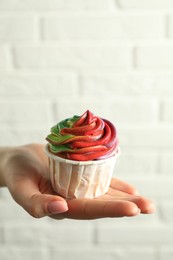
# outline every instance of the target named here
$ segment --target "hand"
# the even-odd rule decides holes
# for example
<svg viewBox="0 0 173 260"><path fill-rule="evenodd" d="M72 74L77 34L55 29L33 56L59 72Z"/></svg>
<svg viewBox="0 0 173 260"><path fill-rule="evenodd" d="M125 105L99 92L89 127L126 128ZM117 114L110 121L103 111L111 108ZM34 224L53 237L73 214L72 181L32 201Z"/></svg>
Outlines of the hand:
<svg viewBox="0 0 173 260"><path fill-rule="evenodd" d="M54 192L50 183L48 173L48 161L44 151L44 146L39 144L30 144L24 146L9 148L8 157L5 161L3 168L1 169L3 176L5 185L6 185L15 201L20 205L32 216L38 218L49 216L56 219L66 218L79 219L93 219L111 217L136 216L140 213L152 213L154 210L154 206L151 201L139 195L134 187L117 179L112 179L108 192L106 194L95 199L76 199L66 200Z"/></svg>

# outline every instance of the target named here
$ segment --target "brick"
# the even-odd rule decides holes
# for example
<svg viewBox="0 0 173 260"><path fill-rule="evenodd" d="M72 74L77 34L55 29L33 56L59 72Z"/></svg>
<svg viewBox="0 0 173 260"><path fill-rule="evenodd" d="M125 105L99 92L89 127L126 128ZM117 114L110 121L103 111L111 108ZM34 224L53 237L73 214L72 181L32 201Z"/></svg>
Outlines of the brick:
<svg viewBox="0 0 173 260"><path fill-rule="evenodd" d="M0 244L4 243L3 242L3 233L2 224L0 227Z"/></svg>
<svg viewBox="0 0 173 260"><path fill-rule="evenodd" d="M145 247L141 246L143 247L136 248L136 246L134 249L134 247L128 250L127 248L126 252L125 257L123 257L124 260L128 260L129 258L131 259L135 259L146 260L144 259L153 260L157 260L157 255L153 246L153 248L148 248L144 246Z"/></svg>
<svg viewBox="0 0 173 260"><path fill-rule="evenodd" d="M173 251L172 246L166 245L168 246L164 246L160 248L159 249L159 260L169 260L173 258Z"/></svg>
<svg viewBox="0 0 173 260"><path fill-rule="evenodd" d="M64 0L41 0L43 1L27 0L24 1L20 0L14 0L12 4L10 0L2 0L4 1L0 1L0 10L6 11L6 10L10 11L37 10L42 11L42 10L46 11L63 10L74 10L72 11L81 10L100 10L110 9L114 7L115 7L114 1L112 0L106 0L108 1L100 0L91 0L85 1L77 0L73 0L73 2L70 0L62 1Z"/></svg>
<svg viewBox="0 0 173 260"><path fill-rule="evenodd" d="M49 257L48 250L47 250L44 248L30 248L26 247L10 246L6 245L4 246L0 246L0 258L3 260L10 260L13 256L13 259L21 260L25 259L28 260L32 259L33 260L41 259L43 260L47 260L51 259Z"/></svg>
<svg viewBox="0 0 173 260"><path fill-rule="evenodd" d="M173 230L172 227L166 227L159 225L150 226L150 224L149 224L141 226L141 225L126 226L118 227L117 226L114 230L113 226L109 227L107 226L103 226L99 228L98 233L98 241L99 245L107 245L114 244L118 245L123 243L123 245L131 245L133 244L138 245L142 245L144 244L149 246L149 245L153 244L153 240L155 245L165 245L173 243L173 239L172 234ZM161 236L159 235L162 234Z"/></svg>
<svg viewBox="0 0 173 260"><path fill-rule="evenodd" d="M1 207L0 222L4 224L8 222L9 223L13 223L14 221L18 223L30 221L31 220L31 216L21 207L13 201L11 201L12 199L7 202L7 198L6 200L4 199L3 203L1 200ZM9 194L9 191L8 192Z"/></svg>
<svg viewBox="0 0 173 260"><path fill-rule="evenodd" d="M2 205L3 207L3 202L7 201L6 200L10 201L11 197L11 195L10 195L8 190L4 187L1 187L0 192L0 197ZM10 200L9 198L10 196Z"/></svg>
<svg viewBox="0 0 173 260"><path fill-rule="evenodd" d="M118 100L114 99L111 104L111 101L110 104L110 110L113 111L114 115L114 121L116 121L120 123L125 123L130 122L128 123L133 124L135 122L141 123L148 122L157 122L158 118L158 104L157 100L153 99L149 100L150 99L146 99L138 98L138 100L131 98L133 99L127 98L122 99L124 100Z"/></svg>
<svg viewBox="0 0 173 260"><path fill-rule="evenodd" d="M130 249L126 247L126 248L121 247L116 245L113 246L108 248L103 246L101 247L92 247L87 249L85 248L68 248L66 245L66 248L57 249L53 249L51 254L52 260L57 259L63 259L80 260L82 255L83 260L87 260L91 259L92 260L96 259L105 260L115 260L113 259L120 260L126 260L130 258L133 259L137 259L146 260L144 259L152 260L156 260L155 256L154 255L154 250L151 249L146 247L144 248L132 248Z"/></svg>
<svg viewBox="0 0 173 260"><path fill-rule="evenodd" d="M97 259L104 260L113 260L115 256L117 260L121 260L120 254L112 252L112 250L109 250L109 252L105 250L104 251L100 248L97 250L90 248L88 250L84 248L81 249L71 248L69 250L67 246L65 250L65 247L64 250L60 249L53 249L52 252L51 257L52 260L61 259L68 259L70 258L72 260L80 260L82 254L82 259L85 260L93 260Z"/></svg>
<svg viewBox="0 0 173 260"><path fill-rule="evenodd" d="M131 58L130 47L121 45L103 46L99 45L93 46L63 46L59 47L51 46L53 47L43 46L37 47L27 46L15 47L13 52L14 56L14 63L17 68L28 68L32 69L43 68L67 68L100 67L114 67L118 69L124 69L129 67L131 63Z"/></svg>
<svg viewBox="0 0 173 260"><path fill-rule="evenodd" d="M85 226L83 222L76 222L75 224L73 220L65 220L62 222L57 223L57 221L50 223L50 225L52 229L47 225L43 230L44 234L43 242L45 245L52 246L56 248L57 248L57 244L62 245L66 245L68 244L75 247L76 245L78 248L79 242L81 246L91 246L93 242L94 232L94 227L92 223L93 222L87 222L86 221ZM55 230L54 231L54 232L51 231Z"/></svg>
<svg viewBox="0 0 173 260"><path fill-rule="evenodd" d="M142 174L138 176L136 174L134 177L133 173L129 172L128 176L125 177L126 181L130 183L138 189L140 193L147 197L156 202L157 201L164 198L166 200L172 198L173 196L172 188L173 184L173 178L167 176L167 178L166 178L163 176L161 177L155 174L155 177L154 175L149 177L147 174L143 175Z"/></svg>
<svg viewBox="0 0 173 260"><path fill-rule="evenodd" d="M76 114L78 115L82 115L87 109L90 109L95 115L104 117L108 119L110 119L109 110L110 112L109 106L105 106L105 103L109 104L106 101L104 104L103 100L89 97L79 97L77 98L69 101L66 99L62 99L57 102L55 100L55 103L57 114L56 118L67 118L72 116ZM106 116L109 115L108 117ZM65 110L64 108L65 106Z"/></svg>
<svg viewBox="0 0 173 260"><path fill-rule="evenodd" d="M7 126L15 126L15 124L22 124L20 125L26 124L28 125L33 124L38 125L42 123L50 122L51 118L51 108L50 104L46 100L41 102L37 101L28 101L24 100L20 101L20 100L13 101L7 100L9 101L1 101L0 104L0 111L4 111L0 119L0 122Z"/></svg>
<svg viewBox="0 0 173 260"><path fill-rule="evenodd" d="M80 242L80 245L88 245L92 244L93 236L93 228L89 223L84 225L78 224L74 225L70 224L65 226L62 222L60 226L60 224L50 223L45 225L45 223L39 223L41 224L35 223L8 224L9 225L4 227L4 240L6 244L17 245L19 244L23 246L27 245L36 246L49 246L53 247L54 246L61 245L69 243L72 245L78 245ZM16 238L16 233L18 234ZM22 231L25 230L25 232Z"/></svg>
<svg viewBox="0 0 173 260"><path fill-rule="evenodd" d="M173 67L173 48L172 44L152 44L154 45L149 45L141 46L137 47L136 52L136 66L140 68L155 69L169 69Z"/></svg>
<svg viewBox="0 0 173 260"><path fill-rule="evenodd" d="M36 228L33 224L32 227L28 222L28 225L20 223L22 224L18 225L20 224L12 224L8 223L8 228L5 224L4 227L4 243L7 244L16 246L19 244L22 246L30 245L31 247L41 245L42 241L41 234L43 235L43 233L38 226ZM17 237L16 235L17 233Z"/></svg>
<svg viewBox="0 0 173 260"><path fill-rule="evenodd" d="M29 41L34 40L34 20L32 16L28 17L23 15L17 16L0 16L0 42L17 41Z"/></svg>
<svg viewBox="0 0 173 260"><path fill-rule="evenodd" d="M109 97L109 101L106 99L101 99L93 97L82 97L75 100L70 101L64 100L59 100L57 107L58 115L61 117L67 117L76 113L77 110L81 115L85 110L90 109L95 114L113 121L115 124L124 123L132 124L136 122L156 122L158 119L158 107L157 100L153 99L153 100L144 99L142 98L137 100L132 98L126 98L122 99ZM67 108L64 110L64 106ZM68 104L70 105L68 108Z"/></svg>
<svg viewBox="0 0 173 260"><path fill-rule="evenodd" d="M172 224L173 222L173 217L172 219L173 209L172 198L170 198L166 200L161 200L160 203L160 214L163 221L168 224Z"/></svg>
<svg viewBox="0 0 173 260"><path fill-rule="evenodd" d="M11 73L1 75L0 80L0 94L4 96L11 96L15 97L24 96L34 96L38 95L39 97L44 96L51 96L56 97L70 95L77 95L78 91L78 78L76 74L72 72L68 71L66 72L60 72L55 74L51 74L46 73L46 75L42 73L30 74L21 73L17 73L9 74Z"/></svg>
<svg viewBox="0 0 173 260"><path fill-rule="evenodd" d="M134 247L130 246L132 247L128 247L122 252L122 256L121 254L123 260L134 259L138 259L143 260L147 259L148 260L157 260L157 257L154 247L153 248L147 247L145 245L143 246Z"/></svg>
<svg viewBox="0 0 173 260"><path fill-rule="evenodd" d="M163 174L167 174L167 173L169 174L173 172L173 153L169 152L165 152L161 154L160 163L160 170Z"/></svg>
<svg viewBox="0 0 173 260"><path fill-rule="evenodd" d="M169 137L173 134L172 133L173 130L171 125L169 126L163 125L160 125L156 126L147 126L149 127L143 126L132 126L120 127L119 125L119 134L121 142L123 146L132 148L135 147L141 147L144 149L159 149L164 148L168 149L172 147L173 147L173 140Z"/></svg>
<svg viewBox="0 0 173 260"><path fill-rule="evenodd" d="M143 1L133 0L117 0L119 7L126 9L141 9L143 10L144 8L151 9L163 9L161 10L168 8L173 8L173 4L171 0L147 0Z"/></svg>
<svg viewBox="0 0 173 260"><path fill-rule="evenodd" d="M151 71L146 72L144 71L127 73L123 72L118 73L115 71L107 70L98 70L88 71L82 72L80 79L81 85L81 91L83 95L88 96L95 96L104 97L106 92L109 96L113 96L116 92L116 96L119 95L127 96L132 96L136 98L141 95L144 96L152 95L159 96L165 96L169 95L169 96L173 95L173 87L172 89L173 81L173 77L172 73L167 72L149 72Z"/></svg>
<svg viewBox="0 0 173 260"><path fill-rule="evenodd" d="M8 50L4 47L6 46L0 46L0 69L4 70L5 69L8 67Z"/></svg>
<svg viewBox="0 0 173 260"><path fill-rule="evenodd" d="M43 40L64 40L68 41L77 40L83 41L90 40L104 40L108 41L113 40L150 39L160 39L164 37L164 18L160 15L133 15L116 15L110 15L109 13L105 15L89 14L61 15L54 17L43 17Z"/></svg>
<svg viewBox="0 0 173 260"><path fill-rule="evenodd" d="M168 18L168 36L172 38L173 36L173 15L169 15Z"/></svg>
<svg viewBox="0 0 173 260"><path fill-rule="evenodd" d="M172 114L173 108L173 99L166 99L162 101L162 111L163 109L162 114L162 120L168 122L172 122L173 120L173 112Z"/></svg>
<svg viewBox="0 0 173 260"><path fill-rule="evenodd" d="M115 173L116 171L119 176L122 176L122 173L126 173L128 176L129 172L135 174L143 174L147 173L147 175L151 175L156 172L157 172L158 164L158 157L157 153L150 152L146 153L145 151L139 151L141 150L135 151L131 151L133 150L127 151L122 148L121 155L119 159L116 164L116 168ZM121 139L120 141L120 147L121 145ZM147 159L150 158L150 160Z"/></svg>
<svg viewBox="0 0 173 260"><path fill-rule="evenodd" d="M7 126L2 128L2 125L0 128L0 133L4 138L1 139L0 144L1 146L12 145L20 145L28 143L36 142L37 143L46 143L45 138L47 135L50 129L50 127L53 123L52 124L48 123L45 122L43 125L43 123L36 127L35 124L26 124L21 123L19 124L13 123L13 127L9 127ZM10 122L7 124L10 125Z"/></svg>

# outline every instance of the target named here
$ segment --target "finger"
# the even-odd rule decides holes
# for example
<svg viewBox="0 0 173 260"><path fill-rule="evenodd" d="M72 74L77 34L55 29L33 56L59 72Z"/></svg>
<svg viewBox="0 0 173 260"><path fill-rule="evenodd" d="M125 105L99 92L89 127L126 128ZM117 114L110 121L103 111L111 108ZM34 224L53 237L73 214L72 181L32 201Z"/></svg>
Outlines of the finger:
<svg viewBox="0 0 173 260"><path fill-rule="evenodd" d="M139 195L139 193L136 188L131 185L116 178L112 178L110 186L111 188L122 191L123 192L128 193L134 195Z"/></svg>
<svg viewBox="0 0 173 260"><path fill-rule="evenodd" d="M114 189L110 187L109 188L109 189L107 193L101 196L102 200L103 199L111 198L109 199L115 199L128 196L129 195L133 195L126 192L124 192L120 190Z"/></svg>
<svg viewBox="0 0 173 260"><path fill-rule="evenodd" d="M148 199L141 196L139 196L129 195L119 191L118 192L114 191L110 194L105 194L103 198L101 198L108 201L110 200L115 201L119 200L126 201L130 201L136 204L139 209L140 209L141 213L147 214L152 213L155 211L155 207L152 201Z"/></svg>
<svg viewBox="0 0 173 260"><path fill-rule="evenodd" d="M11 189L10 190L11 193L16 202L20 205L32 216L36 218L40 218L45 216L49 216L53 214L56 214L64 212L68 210L67 202L61 197L59 196L46 194L42 194L39 190L36 184L34 183L29 179L27 181L20 183L22 184L19 183ZM18 187L18 189L16 188L14 187Z"/></svg>
<svg viewBox="0 0 173 260"><path fill-rule="evenodd" d="M81 219L93 219L111 217L116 217L133 216L137 215L141 212L140 211L136 204L132 202L128 201L120 201L122 200L116 201L108 201L89 199L73 199L75 200L70 200L68 203L69 210L66 212L62 214L59 215L66 218Z"/></svg>
<svg viewBox="0 0 173 260"><path fill-rule="evenodd" d="M31 196L30 202L27 208L26 208L28 212L34 217L36 218L40 218L45 216L49 216L60 213L65 212L69 209L68 208L66 201L61 197L59 196L55 196L43 194L41 194L38 193ZM26 207L26 205L24 206Z"/></svg>
<svg viewBox="0 0 173 260"><path fill-rule="evenodd" d="M152 201L148 199L141 196L132 196L132 198L129 197L129 200L133 202L140 208L141 212L141 213L145 214L149 214L155 212L156 209Z"/></svg>

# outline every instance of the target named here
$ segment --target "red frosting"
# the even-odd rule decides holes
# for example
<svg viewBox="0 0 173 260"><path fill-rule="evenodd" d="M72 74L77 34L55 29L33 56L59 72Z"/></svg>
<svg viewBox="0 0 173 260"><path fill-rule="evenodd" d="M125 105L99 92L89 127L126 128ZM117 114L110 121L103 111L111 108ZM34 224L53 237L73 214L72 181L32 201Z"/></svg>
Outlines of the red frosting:
<svg viewBox="0 0 173 260"><path fill-rule="evenodd" d="M118 143L117 133L116 129L113 124L109 121L96 116L88 110L81 116L76 118L76 122L72 117L73 121L68 120L62 122L74 122L70 124L63 123L68 126L66 127L59 128L59 134L58 132L59 139L52 141L50 135L46 138L50 143L50 151L58 155L62 156L71 160L83 161L103 159L110 157L117 153ZM56 147L58 148L58 145L65 149L58 149L58 152L56 151ZM54 139L56 139L56 133L52 131L52 135L54 135ZM54 149L51 149L51 144L52 144Z"/></svg>

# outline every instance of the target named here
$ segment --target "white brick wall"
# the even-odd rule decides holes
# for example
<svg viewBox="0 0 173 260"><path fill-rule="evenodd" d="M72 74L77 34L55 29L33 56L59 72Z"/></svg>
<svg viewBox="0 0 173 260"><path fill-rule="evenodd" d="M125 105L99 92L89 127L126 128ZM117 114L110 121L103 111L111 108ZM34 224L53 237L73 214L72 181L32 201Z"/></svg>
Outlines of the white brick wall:
<svg viewBox="0 0 173 260"><path fill-rule="evenodd" d="M1 45L0 48L0 69L5 70L7 68L8 64L8 49L4 47L6 46Z"/></svg>
<svg viewBox="0 0 173 260"><path fill-rule="evenodd" d="M0 6L0 145L16 145L31 142L43 142L52 124L61 119L77 113L80 114L89 108L96 114L110 119L117 125L122 153L116 165L114 175L137 186L141 193L153 199L157 206L157 211L154 215L140 216L135 218L109 219L90 221L76 221L70 220L56 221L46 218L37 220L32 218L13 201L6 189L0 189L0 259L7 260L33 259L49 260L62 259L84 259L125 260L129 259L138 260L169 260L173 258L172 242L173 222L173 208L172 204L173 196L173 161L173 140L172 136L173 128L173 1L168 0L26 0L1 0Z"/></svg>
<svg viewBox="0 0 173 260"><path fill-rule="evenodd" d="M12 4L10 0L4 0L6 1L1 1L0 6L0 10L7 11L5 10L12 11L41 11L53 11L55 10L60 11L58 10L65 11L74 11L83 10L85 11L90 10L110 10L110 11L116 7L114 3L114 0L107 0L105 3L105 0L91 0L85 1L77 0L73 0L73 2L70 0L62 1L64 0L41 0L43 1L28 0L22 1L24 0L14 0Z"/></svg>
<svg viewBox="0 0 173 260"><path fill-rule="evenodd" d="M12 16L8 15L9 16L4 15L0 15L0 42L6 42L29 41L33 40L34 34L34 21L33 16L28 16L28 17L25 15Z"/></svg>
<svg viewBox="0 0 173 260"><path fill-rule="evenodd" d="M117 44L116 46L112 44L108 46L104 44L103 45L93 44L89 44L79 45L81 44L69 45L68 43L58 44L61 46L56 46L59 45L54 43L51 45L44 44L41 46L35 46L31 45L14 47L13 52L14 65L20 69L54 69L65 68L75 69L97 67L114 67L120 69L125 69L130 67L131 62L130 47Z"/></svg>
<svg viewBox="0 0 173 260"><path fill-rule="evenodd" d="M160 43L141 45L138 46L136 52L136 66L140 68L157 69L171 69L173 66L173 45L171 41L167 43Z"/></svg>
<svg viewBox="0 0 173 260"><path fill-rule="evenodd" d="M156 10L159 9L166 9L173 8L173 4L171 0L148 0L144 1L132 0L117 0L118 6L125 9L138 9L140 10L145 8L149 10L152 9Z"/></svg>
<svg viewBox="0 0 173 260"><path fill-rule="evenodd" d="M164 34L164 19L163 15L149 15L126 14L122 13L121 15L117 14L116 17L113 13L111 16L109 12L106 12L102 14L90 13L84 13L71 15L67 14L59 14L54 17L50 15L47 17L43 18L43 39L47 41L58 40L62 41L67 40L73 41L82 40L86 41L89 40L97 40L108 41L112 40L133 39L156 39L163 38ZM147 29L150 25L150 30ZM138 27L135 25L138 24ZM63 23L63 27L61 26Z"/></svg>

